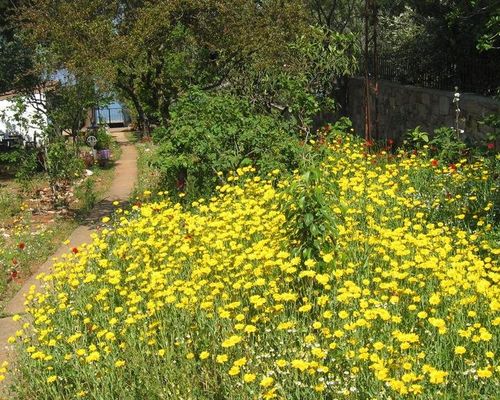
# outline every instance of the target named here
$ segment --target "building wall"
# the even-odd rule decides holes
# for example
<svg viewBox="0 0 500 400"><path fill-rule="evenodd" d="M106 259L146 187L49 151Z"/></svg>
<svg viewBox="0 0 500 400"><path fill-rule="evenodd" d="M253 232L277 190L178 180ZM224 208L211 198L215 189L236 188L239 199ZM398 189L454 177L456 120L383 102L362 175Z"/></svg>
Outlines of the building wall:
<svg viewBox="0 0 500 400"><path fill-rule="evenodd" d="M398 84L387 81L379 81L378 105L379 113L379 130L381 138L391 138L400 142L406 131L419 126L425 131L430 132L439 127L455 125L455 106L453 102L454 93L450 92ZM483 142L487 133L493 129L478 122L491 113L500 113L500 102L493 99L472 94L460 94L460 128L464 130L464 136L475 142ZM351 78L348 83L348 90L347 113L353 122L355 130L360 133L364 133L364 78ZM374 118L374 105L372 100L371 108L372 118Z"/></svg>
<svg viewBox="0 0 500 400"><path fill-rule="evenodd" d="M6 96L4 97L0 97L0 136L11 135L20 135L25 142L34 142L35 140L40 141L42 137L42 130L40 129L39 122L36 122L37 110L28 102L26 102L26 109L22 116L22 118L28 123L25 125L19 123L14 116L16 112L12 109L16 102L16 96ZM37 101L45 102L45 95L42 93L36 95Z"/></svg>

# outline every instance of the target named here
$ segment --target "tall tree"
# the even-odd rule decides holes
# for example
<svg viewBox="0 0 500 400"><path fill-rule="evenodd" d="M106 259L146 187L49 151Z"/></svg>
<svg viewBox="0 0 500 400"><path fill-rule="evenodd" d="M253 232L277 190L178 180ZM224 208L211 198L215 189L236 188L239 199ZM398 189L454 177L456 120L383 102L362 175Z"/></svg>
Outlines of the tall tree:
<svg viewBox="0 0 500 400"><path fill-rule="evenodd" d="M196 85L208 89L219 87L227 83L231 78L232 73L247 63L258 58L264 62L285 46L288 40L300 33L304 23L302 3L289 0L272 0L261 2L242 0L174 0L138 1L113 0L104 3L97 0L34 0L25 2L18 19L28 43L41 45L46 56L45 63L53 68L65 68L76 73L96 77L101 88L114 88L133 105L140 124L144 125L148 121L167 123L171 103L187 86Z"/></svg>

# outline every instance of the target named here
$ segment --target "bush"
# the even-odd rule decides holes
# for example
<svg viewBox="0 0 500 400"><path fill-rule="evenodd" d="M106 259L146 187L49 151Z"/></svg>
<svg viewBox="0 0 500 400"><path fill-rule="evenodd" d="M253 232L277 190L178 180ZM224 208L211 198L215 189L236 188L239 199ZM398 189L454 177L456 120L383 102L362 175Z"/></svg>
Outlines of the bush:
<svg viewBox="0 0 500 400"><path fill-rule="evenodd" d="M84 168L83 161L75 155L74 150L66 142L63 138L55 138L48 146L46 152L46 169L49 179L50 186L52 191L54 205L66 205L67 201L66 196L66 190L65 186L76 178L80 176Z"/></svg>
<svg viewBox="0 0 500 400"><path fill-rule="evenodd" d="M97 141L95 148L97 150L102 150L109 149L111 145L112 137L108 134L106 129L104 126L100 126L99 128L92 133L92 135L96 137Z"/></svg>
<svg viewBox="0 0 500 400"><path fill-rule="evenodd" d="M95 205L97 201L97 196L95 190L95 185L94 181L90 179L86 179L81 185L76 188L75 192L76 198L80 201L81 210L84 214L90 212Z"/></svg>
<svg viewBox="0 0 500 400"><path fill-rule="evenodd" d="M249 103L229 95L206 93L195 89L180 98L172 108L170 126L157 129L153 134L153 138L159 145L158 157L155 164L161 170L165 186L170 189L176 189L187 194L190 199L211 193L215 185L225 183L219 172L225 173L250 164L255 165L261 173L265 174L275 169L296 169L300 149L298 140L294 137L290 123L269 115L256 114Z"/></svg>

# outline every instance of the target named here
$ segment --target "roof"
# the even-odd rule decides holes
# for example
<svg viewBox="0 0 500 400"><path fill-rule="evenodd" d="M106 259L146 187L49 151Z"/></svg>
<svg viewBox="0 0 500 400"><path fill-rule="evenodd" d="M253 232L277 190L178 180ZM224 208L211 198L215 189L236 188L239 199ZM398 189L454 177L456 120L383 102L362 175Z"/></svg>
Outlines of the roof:
<svg viewBox="0 0 500 400"><path fill-rule="evenodd" d="M51 90L55 89L59 82L55 81L48 81L43 84L38 86L36 89L43 93ZM0 93L0 100L7 100L23 94L21 91L17 90L11 90L11 91Z"/></svg>

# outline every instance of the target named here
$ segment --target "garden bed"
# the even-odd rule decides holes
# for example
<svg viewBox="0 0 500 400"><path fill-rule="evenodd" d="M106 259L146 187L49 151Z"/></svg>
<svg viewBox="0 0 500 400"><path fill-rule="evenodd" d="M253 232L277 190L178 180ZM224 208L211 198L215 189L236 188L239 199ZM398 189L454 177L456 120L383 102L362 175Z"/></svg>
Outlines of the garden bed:
<svg viewBox="0 0 500 400"><path fill-rule="evenodd" d="M318 171L288 177L275 170L264 179L255 175L253 167L245 167L226 177L227 181L210 200L202 199L185 208L166 199L134 206L124 219L120 210L113 224L91 243L57 263L53 274L41 278L48 286L47 294L30 293L28 312L33 323L17 338L20 354L15 389L16 398L185 399L326 398L387 398L462 399L495 397L499 383L498 365L500 293L498 287L498 236L492 199L499 190L494 178L495 164L462 161L452 167L439 165L425 154L374 152L349 135L335 134L328 145L314 144L326 156Z"/></svg>

